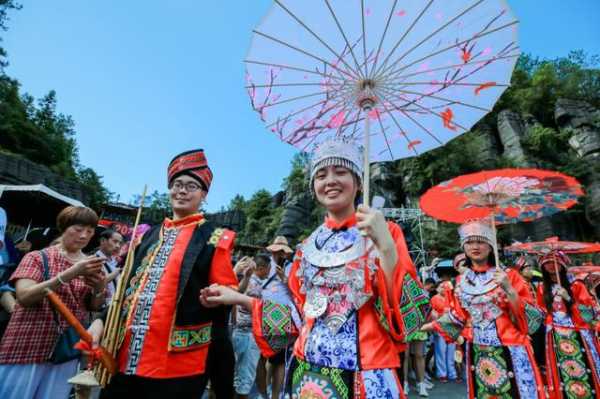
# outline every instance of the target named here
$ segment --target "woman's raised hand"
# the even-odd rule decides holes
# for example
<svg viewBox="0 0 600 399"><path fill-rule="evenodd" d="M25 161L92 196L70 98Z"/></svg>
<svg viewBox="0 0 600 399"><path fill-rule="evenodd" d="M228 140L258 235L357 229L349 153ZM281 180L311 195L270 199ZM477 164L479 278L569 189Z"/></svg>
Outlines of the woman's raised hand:
<svg viewBox="0 0 600 399"><path fill-rule="evenodd" d="M379 210L373 209L362 204L358 206L356 214L357 220L357 226L361 232L370 238L379 250L388 250L395 247L393 239L389 231L387 223L383 215Z"/></svg>
<svg viewBox="0 0 600 399"><path fill-rule="evenodd" d="M497 269L494 273L493 280L494 278L495 283L502 287L505 291L508 291L512 286L506 272L500 269Z"/></svg>
<svg viewBox="0 0 600 399"><path fill-rule="evenodd" d="M75 263L72 267L75 277L79 276L86 277L96 276L103 272L103 263L105 260L104 258L95 256L89 256Z"/></svg>

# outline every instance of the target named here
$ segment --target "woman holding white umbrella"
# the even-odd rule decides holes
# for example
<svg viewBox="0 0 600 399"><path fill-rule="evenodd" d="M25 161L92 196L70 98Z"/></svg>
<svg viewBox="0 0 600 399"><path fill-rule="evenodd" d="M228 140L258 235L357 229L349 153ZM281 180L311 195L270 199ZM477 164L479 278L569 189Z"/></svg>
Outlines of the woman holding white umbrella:
<svg viewBox="0 0 600 399"><path fill-rule="evenodd" d="M402 294L401 281L416 283L416 272L408 253L401 229L394 223L386 222L381 213L365 206L355 207L362 185L362 154L355 146L339 141L329 141L320 146L311 162L310 189L327 212L326 219L301 246L295 257L288 283L292 296L287 303L275 302L267 298L256 300L223 286L212 286L202 292L202 300L206 305L237 304L253 310L253 333L264 356L272 356L285 347L288 342L297 337L292 358L288 363L284 393L296 397L325 397L327 392L334 392L335 397L375 398L382 394L390 398L405 397L395 371L400 364L397 348L401 347L402 331L397 327L404 323L397 303Z"/></svg>

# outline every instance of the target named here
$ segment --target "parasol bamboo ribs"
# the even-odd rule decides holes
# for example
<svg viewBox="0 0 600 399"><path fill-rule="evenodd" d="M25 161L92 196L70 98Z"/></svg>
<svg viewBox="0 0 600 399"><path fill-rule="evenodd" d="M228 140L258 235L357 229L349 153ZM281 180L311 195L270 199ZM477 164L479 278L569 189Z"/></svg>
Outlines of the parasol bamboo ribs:
<svg viewBox="0 0 600 399"><path fill-rule="evenodd" d="M118 336L120 325L120 314L128 280L133 266L133 257L137 228L139 224L144 203L147 191L147 185L144 188L134 225L131 239L124 266L109 308L102 339L102 344L113 357L116 357ZM112 373L106 368L98 365L95 370L97 376L101 386L105 387L108 383Z"/></svg>

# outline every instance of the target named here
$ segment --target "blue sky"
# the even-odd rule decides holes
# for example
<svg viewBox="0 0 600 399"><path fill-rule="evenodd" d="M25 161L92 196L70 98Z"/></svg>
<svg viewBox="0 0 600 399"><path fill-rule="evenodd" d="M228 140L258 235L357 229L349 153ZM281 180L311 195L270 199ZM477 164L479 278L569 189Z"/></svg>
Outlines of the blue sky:
<svg viewBox="0 0 600 399"><path fill-rule="evenodd" d="M39 98L53 88L57 92L60 112L72 115L75 120L81 163L94 168L104 178L105 184L127 202L147 184L153 190L166 191L166 164L178 152L197 147L204 148L215 176L207 207L211 212L227 205L236 192L247 198L260 187L276 192L287 173L295 150L269 134L250 107L244 88L244 67L242 61L250 44L251 31L272 4L267 0L237 1L192 0L154 1L41 1L21 0L24 9L10 14L9 31L3 34L5 47L9 54L8 74L20 80L23 90ZM549 58L566 55L571 49L582 49L592 54L600 54L600 25L596 22L600 11L600 0L514 0L509 2L521 22L519 37L522 51Z"/></svg>

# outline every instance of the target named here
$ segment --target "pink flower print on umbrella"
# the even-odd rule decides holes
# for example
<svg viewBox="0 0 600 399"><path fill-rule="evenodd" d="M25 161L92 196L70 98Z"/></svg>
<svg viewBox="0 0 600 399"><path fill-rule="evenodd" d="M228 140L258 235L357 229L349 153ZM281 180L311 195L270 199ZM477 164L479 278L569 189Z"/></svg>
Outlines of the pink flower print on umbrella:
<svg viewBox="0 0 600 399"><path fill-rule="evenodd" d="M259 114L269 130L274 131L281 140L310 153L322 142L337 136L364 144L369 161L379 162L411 157L439 147L470 129L489 111L509 84L513 68L520 53L516 33L511 29L519 23L510 10L505 10L504 0L487 0L476 7L470 1L434 2L418 0L382 0L313 2L309 0L275 0L272 9L254 30L251 47L245 60L248 72L247 86L253 109ZM407 132L398 140L395 135L396 131ZM311 118L299 117L308 112ZM495 82L494 87L485 85L490 82ZM281 96L273 101L275 93Z"/></svg>
<svg viewBox="0 0 600 399"><path fill-rule="evenodd" d="M329 122L328 127L331 128L339 128L344 122L346 116L346 112L344 111L340 111L340 112L334 115Z"/></svg>

